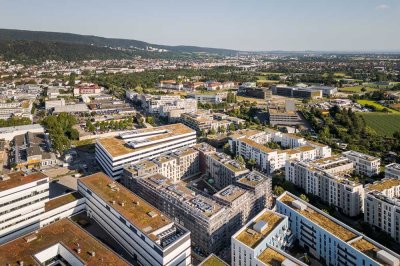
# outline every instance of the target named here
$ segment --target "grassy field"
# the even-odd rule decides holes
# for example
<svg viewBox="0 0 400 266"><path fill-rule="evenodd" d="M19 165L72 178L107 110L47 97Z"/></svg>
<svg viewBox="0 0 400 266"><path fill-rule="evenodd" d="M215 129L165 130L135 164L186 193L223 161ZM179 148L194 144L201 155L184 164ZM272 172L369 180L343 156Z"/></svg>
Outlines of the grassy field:
<svg viewBox="0 0 400 266"><path fill-rule="evenodd" d="M392 136L394 132L399 131L400 131L400 114L388 114L373 112L369 113L363 113L361 114L366 122L367 126L368 126L374 130L378 135L385 136Z"/></svg>
<svg viewBox="0 0 400 266"><path fill-rule="evenodd" d="M340 93L341 92L350 93L360 93L362 92L362 88L365 88L366 90L366 92L368 92L372 91L377 90L377 89L369 87L359 86L355 86L353 87L349 87L339 88Z"/></svg>
<svg viewBox="0 0 400 266"><path fill-rule="evenodd" d="M397 113L399 114L400 112L397 111L386 107L378 103L371 100L357 100L357 104L358 103L362 105L369 105L373 106L379 111L385 108L387 108L388 109L390 113Z"/></svg>

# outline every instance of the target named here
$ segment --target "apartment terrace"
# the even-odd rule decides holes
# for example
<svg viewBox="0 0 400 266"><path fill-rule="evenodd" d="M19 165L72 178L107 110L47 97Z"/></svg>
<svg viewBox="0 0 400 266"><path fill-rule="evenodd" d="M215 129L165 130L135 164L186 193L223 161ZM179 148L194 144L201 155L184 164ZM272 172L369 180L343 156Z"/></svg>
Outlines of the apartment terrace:
<svg viewBox="0 0 400 266"><path fill-rule="evenodd" d="M243 138L241 137L249 138L261 133L262 133L262 131L256 130L246 129L242 129L244 130L239 130L234 132L230 137L236 139Z"/></svg>
<svg viewBox="0 0 400 266"><path fill-rule="evenodd" d="M266 211L260 216L254 220L254 222L236 236L236 239L243 243L251 248L255 248L259 243L261 241L274 229L275 229L278 224L284 220L283 217L278 215L271 211ZM267 225L265 229L260 232L254 230L253 226L263 220Z"/></svg>
<svg viewBox="0 0 400 266"><path fill-rule="evenodd" d="M82 183L103 200L139 229L150 237L151 233L167 225L173 223L159 211L141 198L110 178L110 177L101 172L82 178L78 181Z"/></svg>
<svg viewBox="0 0 400 266"><path fill-rule="evenodd" d="M306 209L304 210L299 209L293 206L293 202L297 200L293 197L287 193L286 193L278 199L278 200L290 207L306 218L322 228L346 242L356 237L357 235L339 224L333 221L331 218L324 215L307 205Z"/></svg>
<svg viewBox="0 0 400 266"><path fill-rule="evenodd" d="M4 175L4 176L0 182L0 192L20 186L33 182L46 178L47 178L47 176L40 172L30 173L32 174L25 175L24 172L16 172L14 173L9 173L8 175Z"/></svg>
<svg viewBox="0 0 400 266"><path fill-rule="evenodd" d="M267 177L264 175L254 170L249 173L245 175L236 181L238 183L240 183L251 187L255 187L259 184L263 182Z"/></svg>
<svg viewBox="0 0 400 266"><path fill-rule="evenodd" d="M211 153L216 152L216 149L212 146L206 143L202 142L202 143L195 144L193 147L193 148L205 153Z"/></svg>
<svg viewBox="0 0 400 266"><path fill-rule="evenodd" d="M176 151L171 154L178 157L183 156L185 156L196 153L198 152L194 149L190 147L186 148L183 148Z"/></svg>
<svg viewBox="0 0 400 266"><path fill-rule="evenodd" d="M385 178L380 181L377 181L372 184L370 184L366 185L366 190L370 191L374 191L373 190L381 192L387 189L389 189L395 186L400 186L400 179L395 179L393 178L389 179Z"/></svg>
<svg viewBox="0 0 400 266"><path fill-rule="evenodd" d="M267 265L280 266L286 259L286 257L272 248L269 247L263 251L258 257L259 260Z"/></svg>
<svg viewBox="0 0 400 266"><path fill-rule="evenodd" d="M0 254L1 262L5 265L22 265L21 262L25 265L39 265L34 255L57 244L61 244L65 246L69 252L80 259L86 265L100 266L117 265L130 265L112 251L83 230L68 219L62 219L62 220L42 228L34 233L24 236L0 246Z"/></svg>
<svg viewBox="0 0 400 266"><path fill-rule="evenodd" d="M277 150L274 150L256 142L247 138L242 138L244 139L240 139L240 141L252 147L257 148L262 151L266 153L270 153L275 151Z"/></svg>
<svg viewBox="0 0 400 266"><path fill-rule="evenodd" d="M230 185L213 195L214 197L219 198L223 200L228 202L232 202L239 198L247 193L247 191L243 189L233 185Z"/></svg>
<svg viewBox="0 0 400 266"><path fill-rule="evenodd" d="M72 193L71 193L57 197L58 198L51 199L45 203L45 210L46 212L57 208L66 204L70 203L79 199L83 198L83 196L78 192L74 192Z"/></svg>
<svg viewBox="0 0 400 266"><path fill-rule="evenodd" d="M365 154L354 151L347 151L349 152L345 152L345 154L350 156L359 158L365 160L372 161L379 160L379 158Z"/></svg>
<svg viewBox="0 0 400 266"><path fill-rule="evenodd" d="M228 264L226 263L218 257L216 255L212 254L211 254L204 260L198 265L201 266L228 266Z"/></svg>

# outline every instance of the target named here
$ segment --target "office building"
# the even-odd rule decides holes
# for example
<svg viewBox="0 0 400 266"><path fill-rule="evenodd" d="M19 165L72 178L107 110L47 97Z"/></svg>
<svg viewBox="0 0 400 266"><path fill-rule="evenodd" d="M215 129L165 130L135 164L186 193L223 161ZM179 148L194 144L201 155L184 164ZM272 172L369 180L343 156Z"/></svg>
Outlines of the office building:
<svg viewBox="0 0 400 266"><path fill-rule="evenodd" d="M228 92L218 92L218 93L212 94L189 94L188 97L193 98L197 101L202 103L206 103L215 104L221 103L225 100L226 100Z"/></svg>
<svg viewBox="0 0 400 266"><path fill-rule="evenodd" d="M322 95L322 90L317 90L306 88L295 87L281 86L273 86L272 89L272 93L276 95L295 98L316 99L322 98L323 94Z"/></svg>
<svg viewBox="0 0 400 266"><path fill-rule="evenodd" d="M309 253L326 265L369 265L373 266L384 265L400 265L400 256L394 252L383 246L357 231L315 207L288 192L286 192L276 199L276 210L289 218L289 228L291 232L300 245Z"/></svg>
<svg viewBox="0 0 400 266"><path fill-rule="evenodd" d="M364 221L390 235L395 240L400 243L400 179L396 178L384 178L384 179L365 186L365 191L366 191L364 203Z"/></svg>
<svg viewBox="0 0 400 266"><path fill-rule="evenodd" d="M354 151L348 151L341 153L352 161L353 161L355 167L355 171L360 174L370 177L379 173L380 169L380 159L369 155Z"/></svg>
<svg viewBox="0 0 400 266"><path fill-rule="evenodd" d="M232 122L226 119L216 119L212 113L208 111L199 111L195 113L186 113L181 115L180 121L187 126L195 130L199 133L203 132L208 133L213 130L213 131L217 132L222 129L226 131Z"/></svg>
<svg viewBox="0 0 400 266"><path fill-rule="evenodd" d="M363 185L355 181L351 181L351 175L354 169L353 163L345 157L335 156L311 161L287 160L285 168L285 180L288 181L301 188L308 194L315 195L328 205L335 206L338 210L347 215L352 217L357 216L363 211L364 192Z"/></svg>
<svg viewBox="0 0 400 266"><path fill-rule="evenodd" d="M183 88L183 83L178 82L175 80L161 80L158 85L159 88L162 89L182 90Z"/></svg>
<svg viewBox="0 0 400 266"><path fill-rule="evenodd" d="M193 146L196 142L196 132L193 130L182 124L172 124L170 125L152 128L139 129L124 133L116 137L103 138L96 141L96 148L95 152L97 161L108 175L115 179L120 177L123 169L124 165L136 163L144 159L152 159L166 152L173 152L183 147Z"/></svg>
<svg viewBox="0 0 400 266"><path fill-rule="evenodd" d="M131 192L123 186L117 183L111 178L102 173L97 173L78 180L78 190L86 199L86 209L88 216L94 219L128 252L135 258L140 265L191 265L191 248L190 233L186 229L175 223L168 218L162 213L138 196Z"/></svg>
<svg viewBox="0 0 400 266"><path fill-rule="evenodd" d="M385 166L385 178L396 178L400 179L400 164L395 163L391 163L391 164Z"/></svg>
<svg viewBox="0 0 400 266"><path fill-rule="evenodd" d="M268 88L258 87L254 87L242 85L238 87L238 95L241 96L257 98L262 99L270 99L272 96L272 91Z"/></svg>
<svg viewBox="0 0 400 266"><path fill-rule="evenodd" d="M60 265L89 266L130 265L129 263L77 225L68 219L63 219L22 237L16 239L0 246L0 253L1 263L5 265Z"/></svg>

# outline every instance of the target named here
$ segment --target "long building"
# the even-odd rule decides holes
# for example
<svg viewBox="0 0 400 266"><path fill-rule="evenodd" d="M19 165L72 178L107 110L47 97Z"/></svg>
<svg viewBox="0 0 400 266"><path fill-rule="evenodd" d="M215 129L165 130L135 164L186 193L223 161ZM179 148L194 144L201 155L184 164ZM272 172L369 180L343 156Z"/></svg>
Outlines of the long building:
<svg viewBox="0 0 400 266"><path fill-rule="evenodd" d="M196 132L182 124L173 124L170 125L152 128L140 129L124 133L116 137L98 139L96 142L96 148L95 153L97 161L108 175L114 179L118 179L122 173L124 165L136 163L144 159L152 159L166 152L173 152L183 147L193 146L196 142Z"/></svg>
<svg viewBox="0 0 400 266"><path fill-rule="evenodd" d="M348 158L352 161L353 161L355 167L355 171L360 174L370 177L379 173L380 169L380 159L376 157L354 151L347 151L342 153L342 154Z"/></svg>
<svg viewBox="0 0 400 266"><path fill-rule="evenodd" d="M286 192L276 199L276 209L279 213L289 217L289 228L291 232L300 245L305 249L307 253L311 254L322 262L327 265L350 265L354 266L361 265L369 265L373 266L388 265L400 265L400 256L394 252L376 242L364 235L297 197L288 192Z"/></svg>
<svg viewBox="0 0 400 266"><path fill-rule="evenodd" d="M193 245L198 248L205 254L215 253L226 247L229 243L231 235L251 218L264 208L270 208L272 204L272 185L271 178L265 176L257 172L253 172L241 178L235 183L224 188L212 196L203 194L196 190L190 188L183 182L175 182L159 174L152 174L140 177L130 176L131 181L129 188L172 218L179 223L191 231Z"/></svg>
<svg viewBox="0 0 400 266"><path fill-rule="evenodd" d="M400 179L396 178L385 178L372 184L368 184L365 188L366 192L364 203L364 221L390 235L395 240L400 243Z"/></svg>
<svg viewBox="0 0 400 266"><path fill-rule="evenodd" d="M191 265L191 247L190 232L178 224L169 219L157 209L121 185L117 183L111 178L102 173L97 173L78 180L78 190L86 199L86 209L88 216L94 219L122 246L127 250L140 265Z"/></svg>
<svg viewBox="0 0 400 266"><path fill-rule="evenodd" d="M130 264L118 255L73 222L68 219L63 219L22 237L16 239L0 246L0 257L2 265L59 265L88 266L104 266L115 265L122 266Z"/></svg>
<svg viewBox="0 0 400 266"><path fill-rule="evenodd" d="M352 217L357 216L363 211L364 193L363 185L357 182L350 180L354 167L352 162L345 157L334 156L312 161L306 161L290 160L286 161L285 172L285 179L297 186L302 188L305 192L316 196L329 205L334 206L343 213Z"/></svg>
<svg viewBox="0 0 400 266"><path fill-rule="evenodd" d="M390 164L385 166L385 177L388 178L396 178L400 179L400 164L394 163Z"/></svg>

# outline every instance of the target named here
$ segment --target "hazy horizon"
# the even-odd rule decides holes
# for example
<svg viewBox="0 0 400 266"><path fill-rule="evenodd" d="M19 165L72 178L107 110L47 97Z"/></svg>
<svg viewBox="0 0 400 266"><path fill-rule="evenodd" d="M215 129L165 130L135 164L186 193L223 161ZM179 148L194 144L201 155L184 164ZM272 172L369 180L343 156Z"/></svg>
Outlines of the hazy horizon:
<svg viewBox="0 0 400 266"><path fill-rule="evenodd" d="M372 0L367 3L363 0L343 1L345 0L331 1L309 0L304 1L288 0L250 0L245 2L237 0L224 0L214 1L206 0L199 2L184 0L117 1L89 0L80 3L76 0L68 1L41 0L36 2L25 0L16 1L0 0L0 28L40 31L62 32L111 38L133 39L161 45L186 45L230 49L244 51L310 51L359 52L400 52L400 38L396 25L400 25L400 0Z"/></svg>

